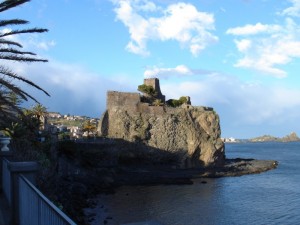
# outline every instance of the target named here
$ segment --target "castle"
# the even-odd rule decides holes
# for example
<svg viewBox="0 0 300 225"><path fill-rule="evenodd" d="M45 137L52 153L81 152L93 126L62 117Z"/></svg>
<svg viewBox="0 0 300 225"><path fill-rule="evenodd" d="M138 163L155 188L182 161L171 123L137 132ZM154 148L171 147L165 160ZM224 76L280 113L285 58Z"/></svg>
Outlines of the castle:
<svg viewBox="0 0 300 225"><path fill-rule="evenodd" d="M146 94L141 95L140 93L111 91L107 91L107 97L106 110L117 110L119 107L126 111L133 113L135 112L157 114L162 114L167 111L171 111L176 109L169 107L158 107L147 102L142 102L142 97L146 95ZM151 86L155 90L156 94L155 98L161 101L164 106L165 102L165 96L161 93L159 79L155 78L151 78L149 79L144 79L144 85ZM187 102L180 107L184 108L191 108L191 102L189 96L185 96Z"/></svg>
<svg viewBox="0 0 300 225"><path fill-rule="evenodd" d="M158 78L144 79L144 84L139 86L139 90L144 94L112 91L107 91L107 107L99 121L97 130L99 136L116 139L121 139L138 144L138 148L147 150L159 151L161 150L171 152L178 160L179 165L184 168L189 168L205 166L216 166L223 165L225 157L224 152L224 144L220 138L221 130L220 131L219 117L213 109L208 107L195 107L190 104L190 98L183 96L179 100L173 99L165 101L165 97L161 92Z"/></svg>

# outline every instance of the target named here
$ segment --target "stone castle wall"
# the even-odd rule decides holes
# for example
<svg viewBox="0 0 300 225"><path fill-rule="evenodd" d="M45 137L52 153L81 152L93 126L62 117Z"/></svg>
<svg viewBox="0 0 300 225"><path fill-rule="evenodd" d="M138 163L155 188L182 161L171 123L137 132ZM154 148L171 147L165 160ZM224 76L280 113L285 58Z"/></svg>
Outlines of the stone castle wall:
<svg viewBox="0 0 300 225"><path fill-rule="evenodd" d="M113 110L119 108L121 108L125 110L136 111L138 110L139 105L141 102L141 97L139 93L122 92L112 91L108 91L107 94L107 101L106 106L107 110Z"/></svg>
<svg viewBox="0 0 300 225"><path fill-rule="evenodd" d="M127 111L133 113L144 113L156 115L171 114L178 112L178 110L183 109L188 109L197 108L198 110L209 111L213 111L213 108L200 106L193 106L185 104L178 108L175 108L163 106L153 106L148 103L141 102L141 95L138 93L124 92L112 91L108 91L107 94L107 98L106 109L114 111L121 110Z"/></svg>
<svg viewBox="0 0 300 225"><path fill-rule="evenodd" d="M117 111L118 110L122 110L127 111L133 113L145 113L159 115L166 113L166 108L161 106L152 106L148 104L150 103L145 103L141 102L141 95L138 93L121 92L113 91L108 91L107 94L107 101L106 105L107 110ZM171 107L170 110L174 110Z"/></svg>

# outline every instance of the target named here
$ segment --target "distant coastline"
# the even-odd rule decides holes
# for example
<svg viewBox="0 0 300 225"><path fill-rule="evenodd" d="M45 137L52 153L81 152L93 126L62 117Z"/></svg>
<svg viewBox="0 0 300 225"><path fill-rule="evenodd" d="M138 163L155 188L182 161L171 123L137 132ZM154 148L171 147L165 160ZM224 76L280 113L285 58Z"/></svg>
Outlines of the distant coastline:
<svg viewBox="0 0 300 225"><path fill-rule="evenodd" d="M296 133L297 132L291 132L291 133L283 137L277 137L269 135L263 135L258 137L247 139L243 139L227 138L223 138L223 141L227 143L234 143L257 142L295 142L300 141L300 139Z"/></svg>

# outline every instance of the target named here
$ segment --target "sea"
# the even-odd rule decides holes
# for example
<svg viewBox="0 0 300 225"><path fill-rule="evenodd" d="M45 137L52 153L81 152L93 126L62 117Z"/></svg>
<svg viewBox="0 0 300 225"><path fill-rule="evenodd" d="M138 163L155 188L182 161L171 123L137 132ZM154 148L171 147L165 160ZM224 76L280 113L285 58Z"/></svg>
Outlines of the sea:
<svg viewBox="0 0 300 225"><path fill-rule="evenodd" d="M147 186L124 186L117 189L115 194L111 195L100 195L97 199L97 207L93 209L96 216L91 225L102 224L114 225L127 224L141 224L148 225L152 224L173 225L273 225L295 225L300 224L300 142L280 143L271 142L267 143L226 143L226 158L249 158L275 160L279 162L278 168L261 174L246 175L238 177L210 178L195 179L193 185L169 185Z"/></svg>

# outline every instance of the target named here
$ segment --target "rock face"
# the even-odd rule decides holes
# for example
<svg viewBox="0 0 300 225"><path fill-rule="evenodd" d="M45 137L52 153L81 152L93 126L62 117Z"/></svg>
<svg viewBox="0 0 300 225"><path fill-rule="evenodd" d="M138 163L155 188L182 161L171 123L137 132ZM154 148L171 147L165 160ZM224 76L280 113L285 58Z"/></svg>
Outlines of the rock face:
<svg viewBox="0 0 300 225"><path fill-rule="evenodd" d="M222 166L225 161L225 157L224 144L220 137L221 132L218 115L210 108L186 106L179 108L173 108L165 106L151 106L146 103L140 102L140 95L136 93L107 92L107 110L103 115L99 123L98 132L101 136L105 136L111 138L120 138L132 142L139 142L154 148L171 152L179 156L181 167L184 168L210 167Z"/></svg>

